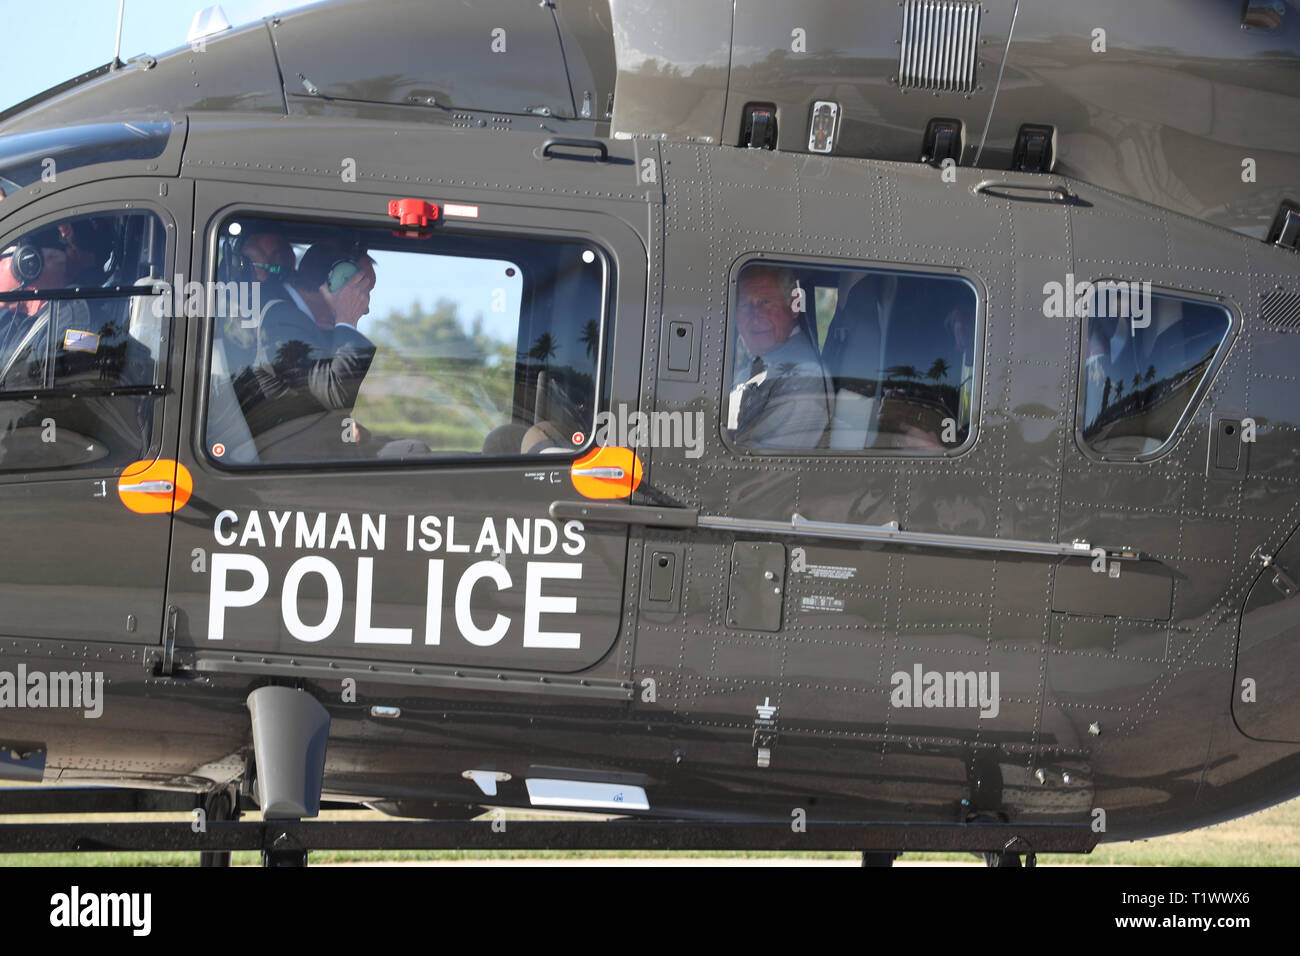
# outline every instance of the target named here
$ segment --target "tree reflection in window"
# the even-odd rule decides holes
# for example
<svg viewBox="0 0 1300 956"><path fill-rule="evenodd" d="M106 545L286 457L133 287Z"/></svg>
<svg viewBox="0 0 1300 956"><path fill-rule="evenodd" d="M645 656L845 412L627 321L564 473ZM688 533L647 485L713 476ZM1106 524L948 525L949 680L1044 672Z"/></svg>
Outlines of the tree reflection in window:
<svg viewBox="0 0 1300 956"><path fill-rule="evenodd" d="M229 466L276 462L442 459L481 455L502 458L575 449L573 435L591 435L596 405L602 322L607 289L606 260L583 243L440 232L414 239L383 229L346 227L325 222L237 219L224 224L217 269L231 279L258 283L266 316L251 333L231 323L215 322L206 445ZM256 274L258 260L270 261L270 251L286 260L278 276ZM352 306L340 294L352 280L362 284ZM338 265L353 266L336 289L330 276ZM344 329L338 311L350 309L355 325ZM366 286L365 263L374 277ZM241 252L240 242L260 258Z"/></svg>
<svg viewBox="0 0 1300 956"><path fill-rule="evenodd" d="M1109 458L1134 458L1153 455L1169 441L1195 397L1229 329L1230 315L1223 307L1201 301L1148 292L1120 282L1118 295L1095 289L1084 321L1081 396L1081 435L1087 449Z"/></svg>

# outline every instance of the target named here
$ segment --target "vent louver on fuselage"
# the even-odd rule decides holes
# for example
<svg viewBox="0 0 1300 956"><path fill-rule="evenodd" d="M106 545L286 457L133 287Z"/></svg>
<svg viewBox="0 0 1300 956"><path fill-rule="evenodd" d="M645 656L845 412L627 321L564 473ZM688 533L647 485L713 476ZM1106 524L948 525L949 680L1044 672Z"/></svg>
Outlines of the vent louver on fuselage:
<svg viewBox="0 0 1300 956"><path fill-rule="evenodd" d="M972 92L976 90L977 56L981 11L979 3L962 0L906 0L904 5L898 82L901 89L916 89L940 92Z"/></svg>
<svg viewBox="0 0 1300 956"><path fill-rule="evenodd" d="M1260 309L1260 319L1266 325L1285 331L1293 331L1300 330L1300 295L1277 290L1270 294L1262 303Z"/></svg>

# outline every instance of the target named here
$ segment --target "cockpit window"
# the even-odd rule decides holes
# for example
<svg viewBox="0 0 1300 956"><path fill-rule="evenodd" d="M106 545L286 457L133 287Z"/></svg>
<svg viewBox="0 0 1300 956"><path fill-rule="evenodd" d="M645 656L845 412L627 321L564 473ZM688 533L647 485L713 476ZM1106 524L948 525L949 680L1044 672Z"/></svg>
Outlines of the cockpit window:
<svg viewBox="0 0 1300 956"><path fill-rule="evenodd" d="M156 158L164 152L172 127L170 120L92 124L21 133L0 137L0 199L42 179L49 181L59 173L89 165L126 160L142 160Z"/></svg>
<svg viewBox="0 0 1300 956"><path fill-rule="evenodd" d="M133 210L92 213L69 217L30 229L0 243L0 472L91 467L122 467L144 456L149 446L152 415L165 369L170 297L154 294L164 275L167 231L160 217L149 211Z"/></svg>
<svg viewBox="0 0 1300 956"><path fill-rule="evenodd" d="M70 217L30 231L0 246L0 393L60 390L111 390L155 385L165 310L156 307L155 282L163 277L166 230L155 213L142 212L102 213Z"/></svg>
<svg viewBox="0 0 1300 956"><path fill-rule="evenodd" d="M224 464L284 463L513 457L573 452L593 433L608 271L606 255L589 243L438 232L418 238L394 235L393 230L243 218L226 221L220 232L217 274L222 284L239 292L212 310L214 332L205 443L210 456Z"/></svg>
<svg viewBox="0 0 1300 956"><path fill-rule="evenodd" d="M1083 346L1080 391L1080 436L1085 449L1108 459L1135 459L1154 456L1169 442L1197 395L1214 358L1230 329L1230 313L1220 305L1151 291L1148 283L1102 281L1093 285L1083 326Z"/></svg>

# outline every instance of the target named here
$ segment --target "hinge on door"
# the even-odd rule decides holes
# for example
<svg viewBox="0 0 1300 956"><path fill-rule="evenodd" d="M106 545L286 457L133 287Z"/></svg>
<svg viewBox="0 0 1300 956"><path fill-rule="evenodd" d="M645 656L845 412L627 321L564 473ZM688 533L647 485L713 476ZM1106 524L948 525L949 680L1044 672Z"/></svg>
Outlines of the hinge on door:
<svg viewBox="0 0 1300 956"><path fill-rule="evenodd" d="M178 607L169 604L167 614L167 623L162 657L155 672L159 676L171 676L173 672L174 662L176 623L178 618Z"/></svg>
<svg viewBox="0 0 1300 956"><path fill-rule="evenodd" d="M1280 565L1273 564L1274 573L1272 583L1285 597L1289 597L1295 594L1300 587L1296 580Z"/></svg>

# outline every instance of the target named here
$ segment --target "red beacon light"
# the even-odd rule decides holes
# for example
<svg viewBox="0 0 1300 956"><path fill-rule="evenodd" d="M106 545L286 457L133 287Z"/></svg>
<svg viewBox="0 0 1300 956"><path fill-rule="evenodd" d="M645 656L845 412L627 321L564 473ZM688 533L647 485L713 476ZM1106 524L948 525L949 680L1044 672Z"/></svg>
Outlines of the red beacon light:
<svg viewBox="0 0 1300 956"><path fill-rule="evenodd" d="M389 200L388 215L397 218L402 229L394 231L395 235L419 238L428 234L420 231L432 222L436 222L440 215L439 205L421 199L411 198Z"/></svg>

